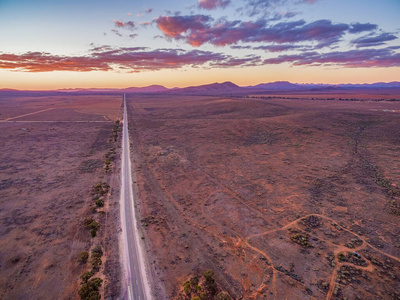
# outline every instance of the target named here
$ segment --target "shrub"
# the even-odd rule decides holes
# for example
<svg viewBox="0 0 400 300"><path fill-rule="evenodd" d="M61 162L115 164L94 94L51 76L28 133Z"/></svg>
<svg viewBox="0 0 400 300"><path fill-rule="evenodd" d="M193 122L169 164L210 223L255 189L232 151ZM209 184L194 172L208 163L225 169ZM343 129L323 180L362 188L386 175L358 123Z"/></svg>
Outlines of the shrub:
<svg viewBox="0 0 400 300"><path fill-rule="evenodd" d="M204 292L200 294L200 299L202 300L206 300L208 297L206 292Z"/></svg>
<svg viewBox="0 0 400 300"><path fill-rule="evenodd" d="M90 229L98 230L98 229L100 225L98 222L94 221L92 222L86 226Z"/></svg>
<svg viewBox="0 0 400 300"><path fill-rule="evenodd" d="M100 199L96 199L95 202L96 206L99 207L103 207L104 205L104 200Z"/></svg>
<svg viewBox="0 0 400 300"><path fill-rule="evenodd" d="M221 292L217 294L216 299L217 300L229 300L231 299L230 296L223 292Z"/></svg>
<svg viewBox="0 0 400 300"><path fill-rule="evenodd" d="M84 222L85 227L88 227L93 221L94 223L94 219L92 218L85 218L83 224Z"/></svg>
<svg viewBox="0 0 400 300"><path fill-rule="evenodd" d="M199 278L196 276L195 276L191 278L190 281L191 285L196 286L197 286L199 282Z"/></svg>
<svg viewBox="0 0 400 300"><path fill-rule="evenodd" d="M185 281L187 282L184 282L183 287L184 285L184 290L186 294L190 294L191 292L191 286L189 281Z"/></svg>
<svg viewBox="0 0 400 300"><path fill-rule="evenodd" d="M93 268L94 269L98 269L99 267L102 263L102 261L100 257L96 256L94 256L94 258L93 256L91 260L91 264Z"/></svg>
<svg viewBox="0 0 400 300"><path fill-rule="evenodd" d="M82 264L86 263L89 257L89 256L88 252L84 251L86 252L82 252L78 254L78 262L80 263L84 263Z"/></svg>
<svg viewBox="0 0 400 300"><path fill-rule="evenodd" d="M309 235L307 234L293 234L290 239L294 242L298 244L304 248L314 248L314 246L308 241L309 239Z"/></svg>
<svg viewBox="0 0 400 300"><path fill-rule="evenodd" d="M92 250L92 256L101 257L103 254L102 247L100 245L96 245Z"/></svg>
<svg viewBox="0 0 400 300"><path fill-rule="evenodd" d="M94 275L94 272L91 271L87 271L83 273L80 278L81 278L82 282L81 284L87 283L90 278Z"/></svg>
<svg viewBox="0 0 400 300"><path fill-rule="evenodd" d="M100 287L103 281L101 278L93 278L89 280L88 283L89 284L97 289Z"/></svg>
<svg viewBox="0 0 400 300"><path fill-rule="evenodd" d="M81 288L78 292L79 296L84 300L100 300L101 296L98 290L101 285L103 280L99 278L91 278L87 283L83 284Z"/></svg>
<svg viewBox="0 0 400 300"><path fill-rule="evenodd" d="M207 284L210 285L214 284L215 281L213 277L214 277L214 272L212 270L209 270L205 271L203 275L205 279Z"/></svg>
<svg viewBox="0 0 400 300"><path fill-rule="evenodd" d="M97 230L93 229L92 228L90 232L92 237L96 237L97 233Z"/></svg>

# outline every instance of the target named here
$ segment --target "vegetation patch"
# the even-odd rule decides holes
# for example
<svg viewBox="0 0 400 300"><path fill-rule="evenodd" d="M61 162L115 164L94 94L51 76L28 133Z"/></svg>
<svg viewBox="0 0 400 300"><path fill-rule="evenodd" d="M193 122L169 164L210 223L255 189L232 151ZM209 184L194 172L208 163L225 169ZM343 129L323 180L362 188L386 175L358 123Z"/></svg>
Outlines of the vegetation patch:
<svg viewBox="0 0 400 300"><path fill-rule="evenodd" d="M320 226L321 222L321 218L317 216L313 215L311 215L306 218L302 219L302 221L305 225L309 227L316 228Z"/></svg>
<svg viewBox="0 0 400 300"><path fill-rule="evenodd" d="M94 173L96 170L97 169L102 166L102 161L97 159L89 159L84 161L83 161L79 167L79 171L82 173Z"/></svg>
<svg viewBox="0 0 400 300"><path fill-rule="evenodd" d="M195 276L186 281L182 285L182 290L178 296L178 299L193 300L230 300L232 299L229 294L223 291L219 288L217 283L214 277L214 272L211 270L206 270L201 277Z"/></svg>
<svg viewBox="0 0 400 300"><path fill-rule="evenodd" d="M308 234L304 234L298 233L299 234L295 234L291 235L291 236L290 240L298 244L304 248L314 248L314 247L309 241L309 236Z"/></svg>

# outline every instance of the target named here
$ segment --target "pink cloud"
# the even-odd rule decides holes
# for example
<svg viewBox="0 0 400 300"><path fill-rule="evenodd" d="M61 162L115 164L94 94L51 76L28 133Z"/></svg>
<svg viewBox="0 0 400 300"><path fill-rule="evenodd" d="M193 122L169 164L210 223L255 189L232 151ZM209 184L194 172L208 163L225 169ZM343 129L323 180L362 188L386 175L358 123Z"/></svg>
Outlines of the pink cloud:
<svg viewBox="0 0 400 300"><path fill-rule="evenodd" d="M132 21L125 22L117 20L115 20L113 21L116 27L118 28L122 28L126 29L131 30L131 31L135 29L135 23Z"/></svg>
<svg viewBox="0 0 400 300"><path fill-rule="evenodd" d="M209 16L201 15L193 15L191 16L161 16L155 20L158 27L167 37L175 38L179 38L182 33L186 33L190 30L191 31L200 31L205 29L207 22L211 19Z"/></svg>
<svg viewBox="0 0 400 300"><path fill-rule="evenodd" d="M211 10L215 9L219 7L224 8L230 3L230 0L198 0L198 7L201 8L209 10Z"/></svg>
<svg viewBox="0 0 400 300"><path fill-rule="evenodd" d="M254 22L252 21L245 22L237 20L233 21L228 21L223 19L211 24L212 19L208 16L202 15L196 15L194 16L162 16L155 20L159 28L167 37L183 41L194 46L199 46L206 43L210 43L217 46L222 46L236 44L239 42L265 42L282 44L283 43L316 42L322 47L333 45L339 41L349 28L349 25L341 23L335 24L328 20L319 20L311 23L307 23L303 20L288 22L283 22L272 25L269 25L266 20L261 19Z"/></svg>
<svg viewBox="0 0 400 300"><path fill-rule="evenodd" d="M199 67L204 66L210 67L227 66L235 66L255 64L261 62L260 57L249 57L240 59L224 54L198 50L186 51L179 49L158 49L150 51L142 47L120 48L112 48L109 46L94 47L87 55L81 56L63 56L42 52L30 52L19 55L7 53L0 53L0 69L6 69L15 71L32 72L73 71L81 72L96 71L108 71L122 69L130 72L153 71L164 69L174 69L181 68L185 66Z"/></svg>

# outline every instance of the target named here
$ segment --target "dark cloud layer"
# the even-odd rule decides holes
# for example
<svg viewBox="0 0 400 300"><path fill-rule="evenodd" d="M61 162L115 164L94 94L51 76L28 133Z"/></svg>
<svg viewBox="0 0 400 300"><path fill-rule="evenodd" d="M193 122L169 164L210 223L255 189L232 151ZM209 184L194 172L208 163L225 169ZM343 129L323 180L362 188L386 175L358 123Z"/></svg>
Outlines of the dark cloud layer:
<svg viewBox="0 0 400 300"><path fill-rule="evenodd" d="M115 49L108 46L94 47L91 52L85 56L64 56L54 55L44 52L30 52L20 55L4 53L0 53L0 69L6 69L18 71L35 72L64 71L77 71L81 72L94 71L108 71L118 69L124 69L130 72L148 71L166 69L174 69L186 66L198 67L203 66L228 66L253 65L262 61L257 56L240 59L224 54L198 50L186 51L179 49L163 49L149 50L143 47L125 48L119 48Z"/></svg>
<svg viewBox="0 0 400 300"><path fill-rule="evenodd" d="M329 20L318 20L311 23L307 23L303 20L288 22L281 22L273 25L269 25L266 20L260 19L256 21L249 21L245 22L237 20L229 21L222 19L212 23L213 20L208 16L204 15L194 15L190 16L161 16L155 20L159 29L163 32L165 36L178 40L182 40L193 46L199 46L206 43L210 43L217 46L222 46L236 44L239 42L251 43L258 42L276 43L280 44L284 43L317 42L320 47L330 46L338 42L349 29L349 25L341 23L334 24Z"/></svg>
<svg viewBox="0 0 400 300"><path fill-rule="evenodd" d="M311 51L293 55L281 55L277 57L263 60L260 56L250 55L243 57L234 57L229 55L207 51L195 50L187 51L180 49L162 49L150 50L144 47L118 48L112 48L108 46L94 47L86 56L66 56L54 55L44 52L29 52L19 55L7 53L0 53L0 69L7 69L16 71L35 72L68 71L86 72L91 71L108 71L121 69L130 72L151 71L165 69L175 69L187 66L194 67L207 67L218 68L252 66L287 63L294 65L310 66L329 65L348 67L391 67L400 66L400 53L397 53L398 47L390 47L382 49L367 49L322 53Z"/></svg>
<svg viewBox="0 0 400 300"><path fill-rule="evenodd" d="M311 52L307 52L295 55L282 55L277 57L264 60L264 64L274 64L289 63L296 66L303 65L310 66L331 65L355 68L356 67L396 67L400 66L400 53L396 53L390 47L385 49L373 49L353 50L340 52L340 51L325 53Z"/></svg>
<svg viewBox="0 0 400 300"><path fill-rule="evenodd" d="M382 33L380 34L375 36L369 35L353 40L352 43L353 44L358 48L363 47L380 46L385 44L386 42L391 41L396 39L398 38L394 35L390 33Z"/></svg>
<svg viewBox="0 0 400 300"><path fill-rule="evenodd" d="M379 27L375 24L367 23L352 23L349 29L349 32L352 33L358 33L368 31L372 31L377 29Z"/></svg>
<svg viewBox="0 0 400 300"><path fill-rule="evenodd" d="M272 45L255 47L252 49L259 50L264 50L268 52L283 52L293 50L303 50L306 48L303 46L294 45L288 44L290 45L281 44L283 45Z"/></svg>

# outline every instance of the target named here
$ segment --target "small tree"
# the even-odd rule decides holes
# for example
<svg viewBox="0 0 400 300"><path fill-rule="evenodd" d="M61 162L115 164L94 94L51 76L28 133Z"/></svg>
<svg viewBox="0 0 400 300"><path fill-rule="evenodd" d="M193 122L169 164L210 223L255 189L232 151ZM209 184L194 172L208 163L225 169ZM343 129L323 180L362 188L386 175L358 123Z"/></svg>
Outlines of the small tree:
<svg viewBox="0 0 400 300"><path fill-rule="evenodd" d="M209 270L205 271L203 275L205 279L207 284L210 285L214 284L215 281L213 277L214 277L214 272L212 270Z"/></svg>
<svg viewBox="0 0 400 300"><path fill-rule="evenodd" d="M190 294L191 292L191 286L189 281L185 281L187 282L184 282L183 287L184 285L184 290L186 294Z"/></svg>
<svg viewBox="0 0 400 300"><path fill-rule="evenodd" d="M94 256L93 258L92 256L91 263L91 264L94 270L98 269L99 267L102 263L102 261L100 257Z"/></svg>
<svg viewBox="0 0 400 300"><path fill-rule="evenodd" d="M88 282L83 284L81 288L78 292L79 296L84 300L100 300L101 296L98 290L101 285L103 281L102 279L98 278L93 278L88 281Z"/></svg>
<svg viewBox="0 0 400 300"><path fill-rule="evenodd" d="M221 292L217 294L216 299L217 300L231 300L231 297L225 293L223 292Z"/></svg>
<svg viewBox="0 0 400 300"><path fill-rule="evenodd" d="M92 256L96 256L101 257L103 254L102 247L100 245L96 245L92 250Z"/></svg>
<svg viewBox="0 0 400 300"><path fill-rule="evenodd" d="M78 254L78 262L80 263L84 263L82 264L86 263L89 257L89 256L88 252L84 251L86 252L82 252Z"/></svg>
<svg viewBox="0 0 400 300"><path fill-rule="evenodd" d="M197 276L193 276L190 280L191 285L193 286L197 286L199 282L199 278Z"/></svg>
<svg viewBox="0 0 400 300"><path fill-rule="evenodd" d="M92 271L87 271L83 273L80 278L81 278L82 282L81 284L87 283L90 278L94 275L94 272Z"/></svg>

